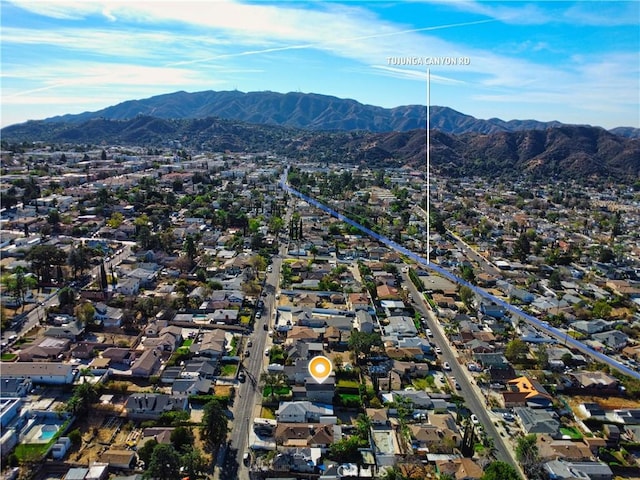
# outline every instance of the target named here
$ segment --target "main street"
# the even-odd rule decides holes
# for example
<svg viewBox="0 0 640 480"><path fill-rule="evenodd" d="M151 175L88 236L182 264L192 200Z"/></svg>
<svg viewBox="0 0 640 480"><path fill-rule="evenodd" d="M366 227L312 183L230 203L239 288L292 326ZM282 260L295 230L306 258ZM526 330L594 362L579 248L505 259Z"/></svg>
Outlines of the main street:
<svg viewBox="0 0 640 480"><path fill-rule="evenodd" d="M267 332L274 327L277 287L282 259L281 255L274 255L271 272L267 272L263 288L264 294L261 298L264 303L262 318L255 318L254 331L244 339L242 354L242 363L239 372L243 372L247 379L243 382L237 381L236 396L232 410L234 418L231 424L232 428L229 437L229 447L227 451L223 469L216 476L221 479L236 478L243 480L249 480L249 466L253 458L252 454L249 448L249 434L253 419L260 414L262 395L260 384L261 374L266 371L267 358L263 352L271 343ZM243 459L245 453L249 453L250 460L246 466ZM281 246L281 253L286 253L286 248ZM245 351L249 352L248 356L244 355ZM251 341L251 347L247 346Z"/></svg>

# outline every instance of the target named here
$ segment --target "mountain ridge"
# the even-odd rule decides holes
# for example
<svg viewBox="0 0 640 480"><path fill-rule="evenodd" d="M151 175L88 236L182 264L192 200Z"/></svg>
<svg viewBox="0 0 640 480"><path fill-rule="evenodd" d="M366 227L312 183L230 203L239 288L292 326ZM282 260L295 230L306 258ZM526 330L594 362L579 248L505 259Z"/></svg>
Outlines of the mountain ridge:
<svg viewBox="0 0 640 480"><path fill-rule="evenodd" d="M203 151L262 152L269 151L295 160L350 163L381 167L400 166L423 168L426 154L426 130L418 129L401 132L320 132L278 126L253 124L211 117L200 119L162 119L146 115L127 120L93 119L80 123L33 121L2 129L3 147L37 141L78 144L96 144L100 143L156 147L169 145L170 140L179 139L185 147ZM432 166L443 174L451 176L527 176L550 179L612 180L634 183L640 176L640 139L630 139L615 135L599 127L581 126L563 126L542 130L530 130L511 132L450 134L431 129Z"/></svg>
<svg viewBox="0 0 640 480"><path fill-rule="evenodd" d="M426 127L426 107L422 105L408 105L389 108L363 104L354 100L313 93L290 92L285 94L269 91L249 92L208 90L199 92L178 91L138 100L129 100L97 111L51 117L43 120L48 123L67 122L76 123L95 118L125 120L141 115L169 119L180 119L217 117L257 124L277 125L319 131L357 131L362 130L375 132L406 131ZM430 106L430 123L432 128L455 134L472 133L495 133L501 131L541 130L567 125L557 121L543 122L535 120L504 120L497 118L482 120L444 106ZM629 127L617 127L613 133L630 138L640 137L640 129Z"/></svg>

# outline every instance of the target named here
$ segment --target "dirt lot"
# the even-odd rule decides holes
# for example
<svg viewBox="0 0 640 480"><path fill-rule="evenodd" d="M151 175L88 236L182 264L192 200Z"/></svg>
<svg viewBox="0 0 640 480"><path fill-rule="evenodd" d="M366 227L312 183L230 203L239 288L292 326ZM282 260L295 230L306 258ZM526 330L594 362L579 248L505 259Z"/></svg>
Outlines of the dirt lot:
<svg viewBox="0 0 640 480"><path fill-rule="evenodd" d="M577 408L579 404L584 403L593 402L598 404L606 410L633 408L635 409L640 408L640 400L634 400L625 398L617 397L580 396L574 396L565 399L572 408Z"/></svg>

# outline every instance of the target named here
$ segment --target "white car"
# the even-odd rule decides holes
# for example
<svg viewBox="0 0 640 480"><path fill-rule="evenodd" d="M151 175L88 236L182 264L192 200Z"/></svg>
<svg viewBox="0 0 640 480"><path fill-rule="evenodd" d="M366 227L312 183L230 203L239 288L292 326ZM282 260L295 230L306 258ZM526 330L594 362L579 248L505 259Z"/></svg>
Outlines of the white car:
<svg viewBox="0 0 640 480"><path fill-rule="evenodd" d="M432 337L433 335L431 330L430 329L426 329L426 333L428 337Z"/></svg>
<svg viewBox="0 0 640 480"><path fill-rule="evenodd" d="M472 414L470 418L471 418L471 420L474 425L478 425L480 423L478 417L474 414Z"/></svg>
<svg viewBox="0 0 640 480"><path fill-rule="evenodd" d="M451 369L450 364L448 362L444 362L443 365L443 370L448 371L452 370Z"/></svg>

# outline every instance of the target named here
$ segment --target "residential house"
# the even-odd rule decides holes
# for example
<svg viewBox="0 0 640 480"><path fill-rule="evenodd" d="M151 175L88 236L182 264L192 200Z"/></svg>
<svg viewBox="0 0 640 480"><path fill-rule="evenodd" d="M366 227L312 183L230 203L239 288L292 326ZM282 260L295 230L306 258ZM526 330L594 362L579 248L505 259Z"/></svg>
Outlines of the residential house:
<svg viewBox="0 0 640 480"><path fill-rule="evenodd" d="M483 468L472 460L474 459L461 457L457 458L436 461L436 468L440 474L448 474L452 476L457 480L480 480L484 473Z"/></svg>
<svg viewBox="0 0 640 480"><path fill-rule="evenodd" d="M560 460L552 460L543 464L543 469L550 480L611 480L615 477L610 467L605 462L567 462Z"/></svg>
<svg viewBox="0 0 640 480"><path fill-rule="evenodd" d="M370 421L373 426L387 426L389 423L388 410L384 408L366 408L365 412Z"/></svg>
<svg viewBox="0 0 640 480"><path fill-rule="evenodd" d="M85 328L79 320L75 320L68 323L63 324L59 326L54 325L47 328L44 333L45 337L61 338L65 338L74 341L78 340L80 336L84 335Z"/></svg>
<svg viewBox="0 0 640 480"><path fill-rule="evenodd" d="M372 333L374 330L376 325L370 313L363 309L357 309L354 321L354 328L359 331L365 333Z"/></svg>
<svg viewBox="0 0 640 480"><path fill-rule="evenodd" d="M559 421L554 418L552 414L545 410L535 409L527 407L516 407L513 409L518 421L526 436L533 433L538 434L547 434L554 438L558 438L560 435L559 431L560 427Z"/></svg>
<svg viewBox="0 0 640 480"><path fill-rule="evenodd" d="M32 344L24 347L18 353L19 361L28 361L51 360L57 358L69 349L70 339L62 338L41 337Z"/></svg>
<svg viewBox="0 0 640 480"><path fill-rule="evenodd" d="M135 352L127 348L115 347L110 347L102 352L102 358L109 358L112 364L120 364L124 366L128 366L132 364L135 360L136 356Z"/></svg>
<svg viewBox="0 0 640 480"><path fill-rule="evenodd" d="M335 376L331 374L323 383L319 383L309 376L306 377L304 386L305 390L305 397L308 401L329 404L332 403L335 391Z"/></svg>
<svg viewBox="0 0 640 480"><path fill-rule="evenodd" d="M590 335L597 333L602 332L612 327L613 322L606 321L602 319L596 319L592 320L577 321L572 323L571 327L576 330Z"/></svg>
<svg viewBox="0 0 640 480"><path fill-rule="evenodd" d="M366 293L352 293L348 295L347 302L347 307L351 310L355 311L364 310L368 310L370 307L370 299Z"/></svg>
<svg viewBox="0 0 640 480"><path fill-rule="evenodd" d="M320 334L313 329L309 327L297 325L293 325L287 333L285 344L291 344L297 342L297 341L314 342L318 340Z"/></svg>
<svg viewBox="0 0 640 480"><path fill-rule="evenodd" d="M95 311L94 321L101 323L103 326L108 328L113 327L120 327L122 323L123 315L123 310L119 308L110 307L102 303L97 303L94 305Z"/></svg>
<svg viewBox="0 0 640 480"><path fill-rule="evenodd" d="M584 390L585 395L590 391L617 390L618 384L618 380L602 371L577 371L568 375L575 381L576 386Z"/></svg>
<svg viewBox="0 0 640 480"><path fill-rule="evenodd" d="M592 339L600 343L606 347L614 351L619 351L626 347L628 343L629 339L628 335L621 331L615 330L603 331L605 332L596 333L591 336Z"/></svg>
<svg viewBox="0 0 640 480"><path fill-rule="evenodd" d="M499 305L491 303L485 302L483 301L480 305L479 309L482 314L490 316L496 318L503 318L506 313L506 309Z"/></svg>
<svg viewBox="0 0 640 480"><path fill-rule="evenodd" d="M193 377L204 379L213 380L216 375L216 368L217 362L210 360L191 360L186 362L180 375L184 378Z"/></svg>
<svg viewBox="0 0 640 480"><path fill-rule="evenodd" d="M519 406L528 406L534 408L547 408L551 403L553 398L538 381L525 376L513 379L507 382L507 391L503 392L504 407L509 408Z"/></svg>
<svg viewBox="0 0 640 480"><path fill-rule="evenodd" d="M303 473L315 473L322 454L322 449L318 448L290 448L279 453L272 462L271 466L271 470L278 471L287 471Z"/></svg>
<svg viewBox="0 0 640 480"><path fill-rule="evenodd" d="M226 332L221 329L216 329L205 332L202 337L202 341L199 343L193 343L190 347L191 353L212 358L218 358L224 355L226 351Z"/></svg>
<svg viewBox="0 0 640 480"><path fill-rule="evenodd" d="M442 434L441 437L441 441L445 441L447 438L446 442L453 445L457 448L461 446L463 435L453 415L449 412L443 412L441 413L434 413L429 415L429 423L439 429Z"/></svg>
<svg viewBox="0 0 640 480"><path fill-rule="evenodd" d="M74 366L66 364L49 362L0 362L0 380L20 378L27 378L36 384L62 385L67 384L72 384L75 378Z"/></svg>
<svg viewBox="0 0 640 480"><path fill-rule="evenodd" d="M130 470L136 465L136 455L134 451L130 450L123 450L109 449L100 455L100 461L108 464L109 468L116 469Z"/></svg>
<svg viewBox="0 0 640 480"><path fill-rule="evenodd" d="M276 427L274 436L276 444L288 447L306 448L307 447L327 449L331 444L340 439L335 436L341 430L337 425L309 423L311 424L297 423L287 423L279 422Z"/></svg>
<svg viewBox="0 0 640 480"><path fill-rule="evenodd" d="M212 387L212 381L208 379L190 378L180 378L173 381L171 395L208 395Z"/></svg>
<svg viewBox="0 0 640 480"><path fill-rule="evenodd" d="M188 396L184 395L150 394L145 393L131 394L125 405L125 411L127 418L139 420L150 420L159 418L163 413L171 411L184 411L189 409Z"/></svg>
<svg viewBox="0 0 640 480"><path fill-rule="evenodd" d="M116 292L122 294L126 296L133 296L138 294L140 286L140 281L138 278L128 277L119 278L116 288Z"/></svg>
<svg viewBox="0 0 640 480"><path fill-rule="evenodd" d="M238 324L238 314L239 310L231 309L217 309L209 315L210 323Z"/></svg>
<svg viewBox="0 0 640 480"><path fill-rule="evenodd" d="M2 377L0 388L0 396L3 398L19 398L27 396L33 387L33 385L30 379L25 377L7 378Z"/></svg>
<svg viewBox="0 0 640 480"><path fill-rule="evenodd" d="M583 402L578 407L579 412L586 418L597 418L601 420L605 420L606 416L606 412L598 403L592 402Z"/></svg>
<svg viewBox="0 0 640 480"><path fill-rule="evenodd" d="M620 409L618 410L614 410L613 417L613 421L627 425L640 425L640 409Z"/></svg>
<svg viewBox="0 0 640 480"><path fill-rule="evenodd" d="M163 352L167 352L171 353L175 351L181 343L183 339L182 334L182 328L177 326L167 326L160 331L157 338L146 338L141 344L146 348L155 348Z"/></svg>
<svg viewBox="0 0 640 480"><path fill-rule="evenodd" d="M592 458L593 454L590 449L585 443L577 441L561 439L555 439L545 434L537 435L537 443L539 454L542 459L561 459L567 461L586 461Z"/></svg>
<svg viewBox="0 0 640 480"><path fill-rule="evenodd" d="M397 288L390 286L386 284L383 284L376 287L377 298L380 300L387 300L400 299L399 292Z"/></svg>
<svg viewBox="0 0 640 480"><path fill-rule="evenodd" d="M415 337L418 333L412 317L404 316L392 316L387 319L389 323L383 327L385 337L386 336L409 337Z"/></svg>
<svg viewBox="0 0 640 480"><path fill-rule="evenodd" d="M131 367L131 374L135 377L149 377L156 374L159 370L161 365L161 357L162 353L159 349L153 348L148 348L135 360Z"/></svg>
<svg viewBox="0 0 640 480"><path fill-rule="evenodd" d="M320 422L322 417L326 417L333 416L333 407L330 405L320 404L307 401L294 401L292 402L281 402L276 412L275 411L278 422L291 423L297 423Z"/></svg>

